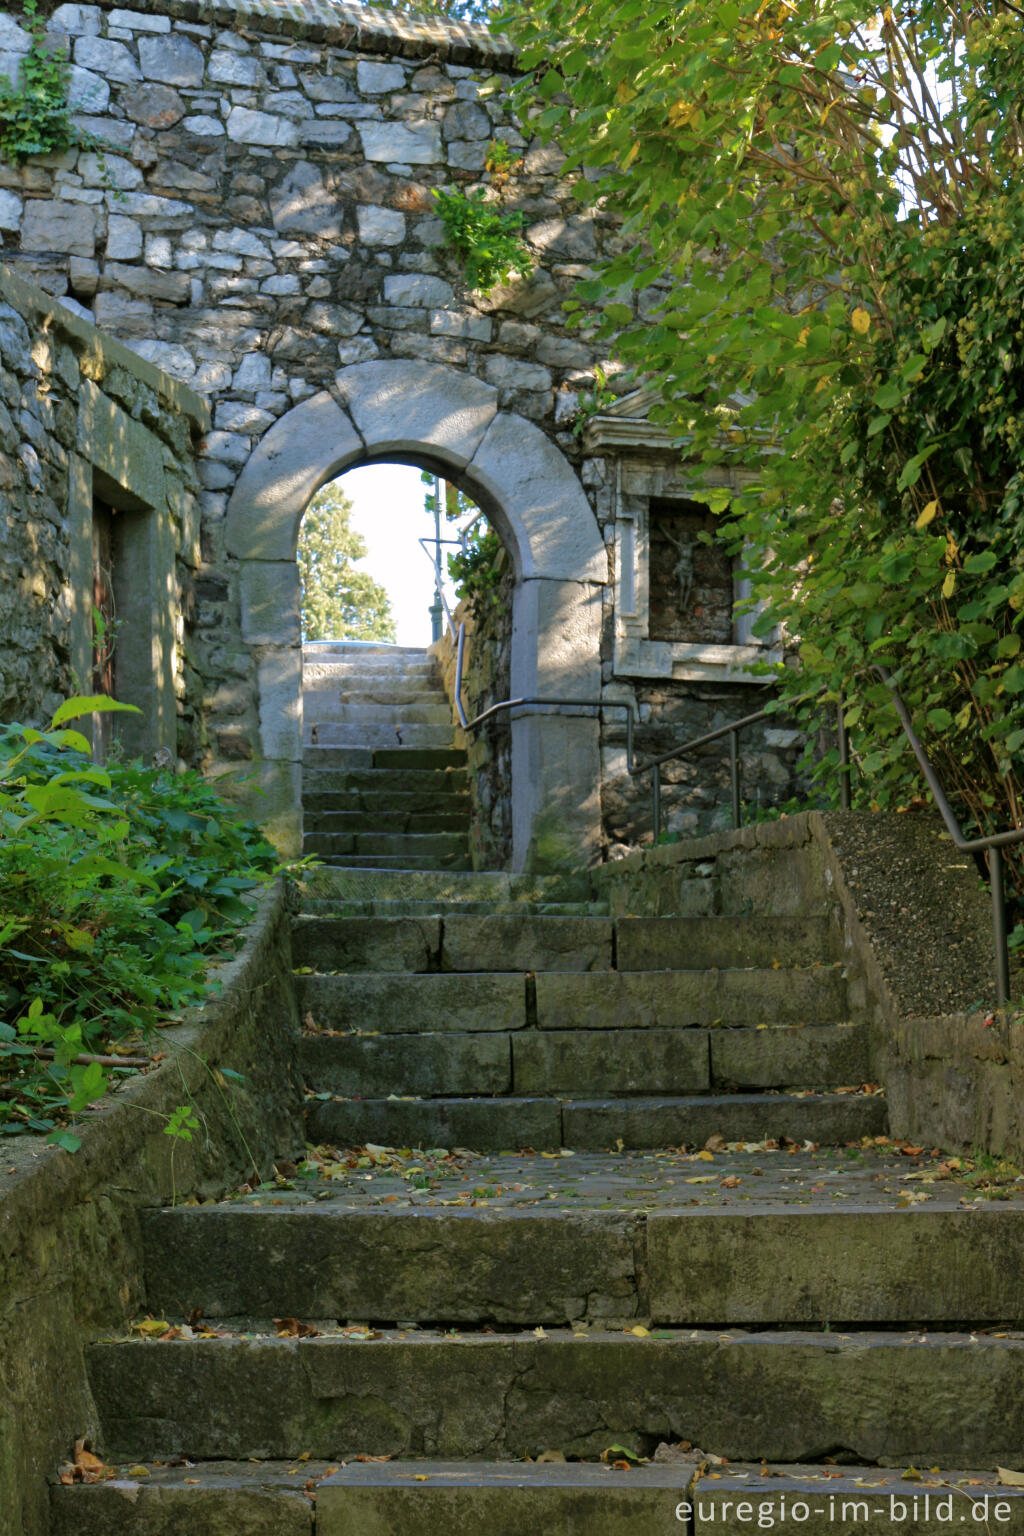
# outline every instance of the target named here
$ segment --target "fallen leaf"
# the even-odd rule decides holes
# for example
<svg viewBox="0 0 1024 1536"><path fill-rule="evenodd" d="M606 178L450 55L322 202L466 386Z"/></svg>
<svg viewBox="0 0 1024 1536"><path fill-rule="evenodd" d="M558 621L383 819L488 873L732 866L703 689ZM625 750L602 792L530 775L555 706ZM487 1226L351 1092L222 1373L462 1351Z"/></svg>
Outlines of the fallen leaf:
<svg viewBox="0 0 1024 1536"><path fill-rule="evenodd" d="M294 1318L272 1318L278 1337L286 1337L303 1338L319 1336L320 1332L315 1326L301 1322Z"/></svg>
<svg viewBox="0 0 1024 1536"><path fill-rule="evenodd" d="M1017 1487L1024 1487L1024 1473L1000 1467L997 1464L996 1469L998 1477L999 1483L1004 1486Z"/></svg>
<svg viewBox="0 0 1024 1536"><path fill-rule="evenodd" d="M719 1133L713 1133L706 1142L704 1150L712 1153L724 1151L726 1147L725 1138Z"/></svg>
<svg viewBox="0 0 1024 1536"><path fill-rule="evenodd" d="M741 1185L742 1179L735 1175L730 1175L720 1181L720 1187L732 1189Z"/></svg>
<svg viewBox="0 0 1024 1536"><path fill-rule="evenodd" d="M632 1335L641 1338L649 1337L649 1330L641 1325L635 1325L629 1330Z"/></svg>
<svg viewBox="0 0 1024 1536"><path fill-rule="evenodd" d="M921 1481L921 1474L914 1466L910 1466L903 1472L902 1477L904 1481Z"/></svg>
<svg viewBox="0 0 1024 1536"><path fill-rule="evenodd" d="M558 1450L545 1450L537 1456L536 1461L539 1463L566 1463L566 1458L564 1453Z"/></svg>
<svg viewBox="0 0 1024 1536"><path fill-rule="evenodd" d="M539 1326L533 1330L533 1336L539 1339L545 1339L549 1336L542 1326Z"/></svg>
<svg viewBox="0 0 1024 1536"><path fill-rule="evenodd" d="M697 1160L708 1161L713 1161L713 1153L705 1148L696 1154Z"/></svg>
<svg viewBox="0 0 1024 1536"><path fill-rule="evenodd" d="M130 1331L146 1338L158 1338L170 1331L171 1325L164 1319L157 1319L152 1316L148 1316L140 1321L133 1321L130 1325Z"/></svg>

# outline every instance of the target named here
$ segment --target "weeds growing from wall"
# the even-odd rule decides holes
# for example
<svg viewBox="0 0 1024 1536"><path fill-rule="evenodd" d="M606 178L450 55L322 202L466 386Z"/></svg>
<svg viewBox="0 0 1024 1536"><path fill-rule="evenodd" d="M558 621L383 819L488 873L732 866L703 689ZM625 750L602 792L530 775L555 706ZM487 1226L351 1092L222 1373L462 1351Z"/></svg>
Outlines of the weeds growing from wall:
<svg viewBox="0 0 1024 1536"><path fill-rule="evenodd" d="M17 81L0 76L0 157L19 166L32 156L59 153L74 146L100 148L99 141L73 124L69 100L70 66L68 55L61 49L51 47L46 40L45 22L38 14L38 0L24 0L23 12L32 41L27 52L20 58Z"/></svg>

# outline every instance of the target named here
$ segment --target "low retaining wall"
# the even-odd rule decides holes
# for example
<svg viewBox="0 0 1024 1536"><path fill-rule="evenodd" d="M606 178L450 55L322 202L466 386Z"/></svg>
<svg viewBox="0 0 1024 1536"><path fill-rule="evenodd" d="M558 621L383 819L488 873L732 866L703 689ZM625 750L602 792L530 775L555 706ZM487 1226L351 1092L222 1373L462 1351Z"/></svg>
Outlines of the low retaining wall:
<svg viewBox="0 0 1024 1536"><path fill-rule="evenodd" d="M975 1149L1024 1161L1024 1015L995 1013L990 903L972 859L956 850L936 817L915 814L879 816L812 812L687 842L641 851L592 872L597 893L609 900L612 912L691 915L831 912L840 934L848 972L851 1012L871 1021L874 1070L887 1089L892 1134L932 1146ZM1022 977L1012 991L1020 996Z"/></svg>
<svg viewBox="0 0 1024 1536"><path fill-rule="evenodd" d="M242 951L215 969L222 992L159 1038L165 1062L121 1088L85 1126L81 1150L73 1156L27 1139L3 1143L0 1167L0 1536L43 1536L48 1528L47 1479L70 1454L76 1437L94 1434L97 1422L85 1370L84 1349L94 1337L145 1311L139 1209L196 1194L213 1193L248 1172L254 1160L265 1171L273 1155L302 1146L301 1096L291 1077L292 1043L298 1027L291 990L288 914L284 887L262 893ZM191 1144L164 1135L166 1116L188 1099L202 1122ZM227 1085L215 1075L224 1066L244 1075L244 1084Z"/></svg>

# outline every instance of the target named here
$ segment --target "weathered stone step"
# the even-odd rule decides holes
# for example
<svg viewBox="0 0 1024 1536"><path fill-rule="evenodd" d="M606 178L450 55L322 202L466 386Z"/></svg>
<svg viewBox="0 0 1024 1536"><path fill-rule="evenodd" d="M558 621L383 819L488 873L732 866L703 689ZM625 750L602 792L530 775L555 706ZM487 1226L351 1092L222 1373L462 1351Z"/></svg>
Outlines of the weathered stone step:
<svg viewBox="0 0 1024 1536"><path fill-rule="evenodd" d="M661 1441L690 1440L732 1460L799 1462L827 1454L904 1467L1017 1465L1020 1458L1020 1424L1024 1415L1024 1340L961 1334L691 1331L668 1337L572 1333L383 1337L375 1341L334 1336L304 1339L244 1337L152 1342L138 1339L94 1344L86 1355L106 1459L296 1457L423 1454L443 1458L537 1455L546 1449L594 1457L615 1443L646 1453Z"/></svg>
<svg viewBox="0 0 1024 1536"><path fill-rule="evenodd" d="M451 723L422 724L407 723L400 717L391 716L387 719L365 721L319 722L307 715L303 727L303 740L306 748L314 745L327 748L353 746L375 750L406 748L443 750L452 746L453 730ZM317 730L317 741L313 742L311 733L315 725Z"/></svg>
<svg viewBox="0 0 1024 1536"><path fill-rule="evenodd" d="M346 1030L360 1029L390 1034L405 1034L411 1027L456 1033L518 1030L527 1026L526 989L521 974L465 974L364 974L348 976L340 989L335 978L318 974L295 977L296 993L301 1016L309 1016L316 1027Z"/></svg>
<svg viewBox="0 0 1024 1536"><path fill-rule="evenodd" d="M466 755L464 749L408 746L401 748L394 746L375 748L369 745L352 745L344 746L315 744L305 741L302 760L304 776L358 773L362 774L376 771L423 772L436 772L465 769Z"/></svg>
<svg viewBox="0 0 1024 1536"><path fill-rule="evenodd" d="M395 727L405 735L409 727L416 725L441 727L447 730L450 739L453 727L450 708L446 703L431 699L428 703L412 704L385 704L357 702L347 697L343 700L313 697L303 709L306 726L316 721L322 734L327 727L345 724L354 726L361 735L364 728L378 726Z"/></svg>
<svg viewBox="0 0 1024 1536"><path fill-rule="evenodd" d="M846 984L837 967L797 969L621 972L598 972L577 976L552 970L538 971L536 979L537 1022L541 1029L651 1029L687 1026L746 1027L762 1024L831 1024L846 1018Z"/></svg>
<svg viewBox="0 0 1024 1536"><path fill-rule="evenodd" d="M517 875L499 871L390 873L369 871L320 870L305 878L301 887L303 897L399 900L437 900L449 902L478 901L529 901L588 900L592 892L587 874Z"/></svg>
<svg viewBox="0 0 1024 1536"><path fill-rule="evenodd" d="M457 832L466 840L469 826L468 796L466 802L457 810L447 811L431 808L418 811L373 809L327 810L314 810L305 806L304 825L305 835L331 836L372 833L404 833L427 834Z"/></svg>
<svg viewBox="0 0 1024 1536"><path fill-rule="evenodd" d="M350 796L371 806L379 802L383 805L406 799L429 804L446 802L449 798L461 803L468 792L468 774L464 768L412 771L369 768L363 770L337 771L309 769L303 775L303 801L306 806L330 808L333 798Z"/></svg>
<svg viewBox="0 0 1024 1536"><path fill-rule="evenodd" d="M498 1098L399 1098L311 1100L306 1116L311 1140L346 1145L468 1147L481 1152L528 1147L606 1150L617 1145L633 1149L702 1145L720 1133L727 1141L773 1138L838 1146L887 1129L887 1107L880 1094L779 1093L577 1099L521 1096Z"/></svg>
<svg viewBox="0 0 1024 1536"><path fill-rule="evenodd" d="M717 1536L750 1528L792 1530L792 1510L827 1523L834 1536L859 1536L876 1521L924 1536L946 1536L962 1515L969 1526L1018 1532L1024 1522L1024 1490L1004 1486L994 1471L943 1469L940 1475L907 1481L899 1470L871 1466L731 1464L689 1491L695 1468L694 1458L670 1449L666 1460L633 1467L626 1476L603 1461L552 1462L404 1460L347 1463L343 1468L323 1460L300 1462L201 1462L179 1467L151 1466L145 1477L126 1471L114 1481L52 1488L50 1536L111 1536L131 1528L153 1536L221 1536L309 1536L311 1507L305 1485L314 1486L317 1536L444 1536L468 1531L503 1536L629 1536L630 1532L688 1528L697 1536ZM134 1511L138 1524L126 1525L126 1511Z"/></svg>
<svg viewBox="0 0 1024 1536"><path fill-rule="evenodd" d="M586 916L608 917L607 903L597 902L536 902L410 901L372 900L362 901L305 897L303 904L303 913L346 918L365 916L392 917L409 917L463 913L478 915Z"/></svg>
<svg viewBox="0 0 1024 1536"><path fill-rule="evenodd" d="M439 861L438 867L443 867L446 858L467 856L467 837L464 831L425 833L397 833L366 826L363 831L323 832L315 826L304 834L304 848L307 853L313 852L327 856L352 855L383 856L386 861L410 856L418 862L435 856Z"/></svg>
<svg viewBox="0 0 1024 1536"><path fill-rule="evenodd" d="M431 937L433 961L429 969L469 972L556 970L560 972L607 970L612 964L613 921L605 917L536 917L518 914L506 916L455 913L445 917ZM337 919L309 917L295 922L293 952L298 966L312 965L319 971L424 969L428 967L403 965L405 925L395 930L400 946L389 952L387 945L387 919ZM374 836L375 847L383 849L393 840L396 852L413 851L420 840L413 836L391 839ZM453 834L444 834L444 838L422 839L427 851L466 845ZM366 945L372 945L375 964L358 965L356 959Z"/></svg>
<svg viewBox="0 0 1024 1536"><path fill-rule="evenodd" d="M392 659L400 663L408 660L426 663L430 659L426 647L404 646L387 642L356 641L341 639L329 641L307 642L302 646L303 662L327 658L347 660L357 665L362 658L372 657L376 663L384 659Z"/></svg>
<svg viewBox="0 0 1024 1536"><path fill-rule="evenodd" d="M719 967L770 967L777 962L785 966L802 966L833 958L838 954L836 934L826 917L755 917L716 916L694 918L625 916L616 920L617 968L622 971L666 970L681 967L690 970Z"/></svg>
<svg viewBox="0 0 1024 1536"><path fill-rule="evenodd" d="M464 768L467 761L466 749L449 746L445 749L424 747L407 743L400 747L386 746L374 751L373 765L376 769L395 770L441 770L451 768Z"/></svg>
<svg viewBox="0 0 1024 1536"><path fill-rule="evenodd" d="M288 1208L235 1204L143 1212L147 1308L159 1317L198 1309L205 1319L284 1316L365 1320L380 1323L550 1325L642 1318L657 1326L1013 1326L1024 1322L1024 1211L1009 1209L896 1209L865 1188L859 1201L822 1208L827 1195L804 1182L791 1197L807 1205L782 1207L782 1192L770 1187L756 1204L710 1208L602 1209L563 1198L553 1207L472 1206L458 1209L388 1204L360 1209L340 1198ZM675 1200L706 1192L680 1180ZM485 1191L497 1173L471 1175Z"/></svg>
<svg viewBox="0 0 1024 1536"><path fill-rule="evenodd" d="M849 1025L799 1029L708 1031L699 1028L655 1031L526 1031L509 1034L452 1031L373 1035L358 1032L304 1037L298 1051L298 1066L308 1088L352 1097L486 1095L553 1093L574 1097L703 1093L712 1089L855 1086L867 1078L868 1051L865 1031ZM724 1038L730 1043L723 1070L719 1044ZM414 1014L404 1021L406 1029L415 1029Z"/></svg>
<svg viewBox="0 0 1024 1536"><path fill-rule="evenodd" d="M419 855L391 856L368 854L361 855L347 854L326 854L316 849L305 848L305 852L315 852L327 866L338 868L388 872L423 872L451 870L457 871L468 870L472 865L467 852L449 855Z"/></svg>
<svg viewBox="0 0 1024 1536"><path fill-rule="evenodd" d="M304 710L317 714L326 706L343 704L351 708L386 707L393 715L400 713L404 716L407 708L435 708L440 704L450 711L444 691L440 686L432 688L400 685L393 681L383 682L378 688L363 686L363 679L358 679L359 687L339 686L333 682L328 686L326 682L311 687L303 683Z"/></svg>

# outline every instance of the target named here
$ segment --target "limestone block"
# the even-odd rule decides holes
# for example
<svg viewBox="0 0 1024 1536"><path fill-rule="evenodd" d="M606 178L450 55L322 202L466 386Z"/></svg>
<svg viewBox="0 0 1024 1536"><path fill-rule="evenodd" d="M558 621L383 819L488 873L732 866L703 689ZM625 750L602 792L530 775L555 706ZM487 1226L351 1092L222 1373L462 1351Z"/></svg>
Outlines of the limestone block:
<svg viewBox="0 0 1024 1536"><path fill-rule="evenodd" d="M217 430L253 436L261 435L273 425L274 417L254 405L243 402L219 400L215 406L215 425Z"/></svg>
<svg viewBox="0 0 1024 1536"><path fill-rule="evenodd" d="M116 199L113 193L107 194L109 212L148 219L151 228L155 227L155 221L160 220L162 227L181 227L195 216L196 210L190 203L145 192L127 192L117 194Z"/></svg>
<svg viewBox="0 0 1024 1536"><path fill-rule="evenodd" d="M148 83L142 83L121 94L120 102L129 118L134 122L146 127L161 129L170 127L182 119L186 109L181 97L171 86Z"/></svg>
<svg viewBox="0 0 1024 1536"><path fill-rule="evenodd" d="M220 230L214 235L213 248L239 255L270 259L271 255L270 249L264 241L250 232L240 229Z"/></svg>
<svg viewBox="0 0 1024 1536"><path fill-rule="evenodd" d="M357 64L357 85L360 92L367 95L371 95L403 90L405 86L405 72L401 65L396 63L382 63L360 60Z"/></svg>
<svg viewBox="0 0 1024 1536"><path fill-rule="evenodd" d="M294 561L250 560L242 561L240 568L241 618L242 637L248 644L283 646L298 644L300 635L300 590L298 568Z"/></svg>
<svg viewBox="0 0 1024 1536"><path fill-rule="evenodd" d="M471 464L472 479L502 508L505 526L519 552L519 574L606 583L608 575L607 554L597 521L575 473L561 452L540 429L517 415L502 413L493 421Z"/></svg>
<svg viewBox="0 0 1024 1536"><path fill-rule="evenodd" d="M98 6L73 3L66 3L58 6L49 18L48 30L73 35L98 35L102 25L102 12Z"/></svg>
<svg viewBox="0 0 1024 1536"><path fill-rule="evenodd" d="M222 49L214 51L210 57L208 69L210 79L215 82L245 86L258 86L265 83L265 74L258 59Z"/></svg>
<svg viewBox="0 0 1024 1536"><path fill-rule="evenodd" d="M151 302L142 298L132 298L124 294L111 292L99 292L95 299L92 318L95 324L102 326L107 325L113 328L149 327L152 321L153 309Z"/></svg>
<svg viewBox="0 0 1024 1536"><path fill-rule="evenodd" d="M417 123L370 122L361 122L358 127L366 159L375 162L398 162L406 164L434 164L443 161L440 125L429 120Z"/></svg>
<svg viewBox="0 0 1024 1536"><path fill-rule="evenodd" d="M186 272L159 272L144 266L126 265L108 262L104 274L104 283L106 287L114 284L139 297L164 303L183 304L189 300L190 281Z"/></svg>
<svg viewBox="0 0 1024 1536"><path fill-rule="evenodd" d="M343 121L331 119L307 120L300 124L299 132L301 143L305 146L313 146L323 148L340 148L347 144L352 135L351 126Z"/></svg>
<svg viewBox="0 0 1024 1536"><path fill-rule="evenodd" d="M447 157L449 166L456 169L482 173L485 167L487 150L484 141L455 141L449 143Z"/></svg>
<svg viewBox="0 0 1024 1536"><path fill-rule="evenodd" d="M298 762L302 756L301 648L297 645L289 648L275 648L265 653L259 664L257 673L259 709L260 750L264 757Z"/></svg>
<svg viewBox="0 0 1024 1536"><path fill-rule="evenodd" d="M277 147L295 147L299 141L298 129L295 124L284 118L263 112L237 106L232 108L227 121L227 135L234 141L258 146Z"/></svg>
<svg viewBox="0 0 1024 1536"><path fill-rule="evenodd" d="M511 684L512 696L597 697L601 694L599 651L602 589L597 584L528 578L517 585L514 597Z"/></svg>
<svg viewBox="0 0 1024 1536"><path fill-rule="evenodd" d="M449 107L445 115L443 127L444 137L451 140L488 140L491 135L491 125L487 114L477 106L469 102L460 101Z"/></svg>
<svg viewBox="0 0 1024 1536"><path fill-rule="evenodd" d="M0 230L15 232L20 229L23 211L23 203L21 198L14 193L0 188Z"/></svg>
<svg viewBox="0 0 1024 1536"><path fill-rule="evenodd" d="M75 63L71 70L68 91L68 102L71 110L77 112L84 111L95 114L104 114L110 101L110 86L102 76Z"/></svg>
<svg viewBox="0 0 1024 1536"><path fill-rule="evenodd" d="M159 439L102 392L93 381L83 380L79 394L80 406L77 437L79 453L127 494L127 510L164 507L166 498L163 465L163 450Z"/></svg>
<svg viewBox="0 0 1024 1536"><path fill-rule="evenodd" d="M76 113L71 121L85 133L91 133L101 138L113 148L122 151L130 150L136 134L135 124L124 120L105 117L93 117L86 114Z"/></svg>
<svg viewBox="0 0 1024 1536"><path fill-rule="evenodd" d="M365 364L340 372L335 381L355 424L371 453L410 452L434 449L446 462L463 468L476 452L497 410L497 393L483 382L441 365L421 362L380 361Z"/></svg>
<svg viewBox="0 0 1024 1536"><path fill-rule="evenodd" d="M280 419L263 438L245 466L229 506L227 518L227 547L230 553L262 561L294 561L299 520L315 491L363 452L363 445L348 417L326 391L304 401Z"/></svg>
<svg viewBox="0 0 1024 1536"><path fill-rule="evenodd" d="M170 31L170 20L168 16L150 14L137 10L115 9L110 12L108 20L109 26L135 31L155 33L166 33Z"/></svg>
<svg viewBox="0 0 1024 1536"><path fill-rule="evenodd" d="M224 124L218 119L204 114L186 117L183 122L183 127L192 134L201 137L219 137L225 134Z"/></svg>
<svg viewBox="0 0 1024 1536"><path fill-rule="evenodd" d="M245 465L250 455L250 445L247 438L221 431L208 433L204 439L206 456L219 462L237 466Z"/></svg>
<svg viewBox="0 0 1024 1536"><path fill-rule="evenodd" d="M587 262L597 256L597 246L592 222L587 216L576 216L566 220L550 219L538 222L526 230L525 238L534 247L565 259Z"/></svg>
<svg viewBox="0 0 1024 1536"><path fill-rule="evenodd" d="M535 354L538 361L549 366L561 368L587 369L592 366L594 359L591 349L579 342L566 337L554 336L543 336L536 345Z"/></svg>
<svg viewBox="0 0 1024 1536"><path fill-rule="evenodd" d="M108 258L130 260L140 255L143 248L143 239L141 227L136 221L123 215L111 214L108 219L108 232L106 250Z"/></svg>
<svg viewBox="0 0 1024 1536"><path fill-rule="evenodd" d="M233 388L240 391L259 390L269 387L271 380L271 361L265 353L254 352L247 354L235 372L232 381Z"/></svg>
<svg viewBox="0 0 1024 1536"><path fill-rule="evenodd" d="M328 239L338 239L342 233L343 211L340 203L325 185L320 171L313 165L300 161L294 165L280 183L270 194L270 207L275 228L283 234L308 234Z"/></svg>
<svg viewBox="0 0 1024 1536"><path fill-rule="evenodd" d="M16 23L12 16L5 13L0 13L0 52L14 54L23 54L28 51L31 43L31 37L29 32Z"/></svg>
<svg viewBox="0 0 1024 1536"><path fill-rule="evenodd" d="M87 186L111 186L123 190L134 190L143 184L143 175L140 169L130 160L123 156L109 153L103 156L91 151L80 154L77 165L77 171Z"/></svg>
<svg viewBox="0 0 1024 1536"><path fill-rule="evenodd" d="M443 308L453 302L454 292L451 286L441 278L419 273L400 273L385 278L383 288L385 303L408 307Z"/></svg>
<svg viewBox="0 0 1024 1536"><path fill-rule="evenodd" d="M132 341L132 350L148 360L165 372L187 383L192 383L196 373L196 363L185 346L179 344L162 342L154 339Z"/></svg>
<svg viewBox="0 0 1024 1536"><path fill-rule="evenodd" d="M490 341L494 323L485 317L458 313L448 310L434 311L430 318L430 334L460 337L486 342Z"/></svg>
<svg viewBox="0 0 1024 1536"><path fill-rule="evenodd" d="M389 246L401 244L405 238L406 230L405 216L399 212L375 205L357 208L357 216L359 239L363 244Z"/></svg>
<svg viewBox="0 0 1024 1536"><path fill-rule="evenodd" d="M99 37L83 36L78 39L74 48L74 59L77 64L87 69L95 71L105 79L130 84L141 80L142 75L130 50L122 43Z"/></svg>
<svg viewBox="0 0 1024 1536"><path fill-rule="evenodd" d="M547 368L499 355L487 358L485 368L486 374L489 382L499 387L531 391L546 390L552 387L553 382L551 373Z"/></svg>
<svg viewBox="0 0 1024 1536"><path fill-rule="evenodd" d="M91 257L94 253L96 242L96 215L94 209L87 205L31 198L26 205L21 230L20 248L24 251L45 251Z"/></svg>
<svg viewBox="0 0 1024 1536"><path fill-rule="evenodd" d="M162 36L145 37L140 40L139 51L142 74L145 78L176 86L197 87L203 84L204 64L203 53L197 45L180 33L170 33Z"/></svg>

